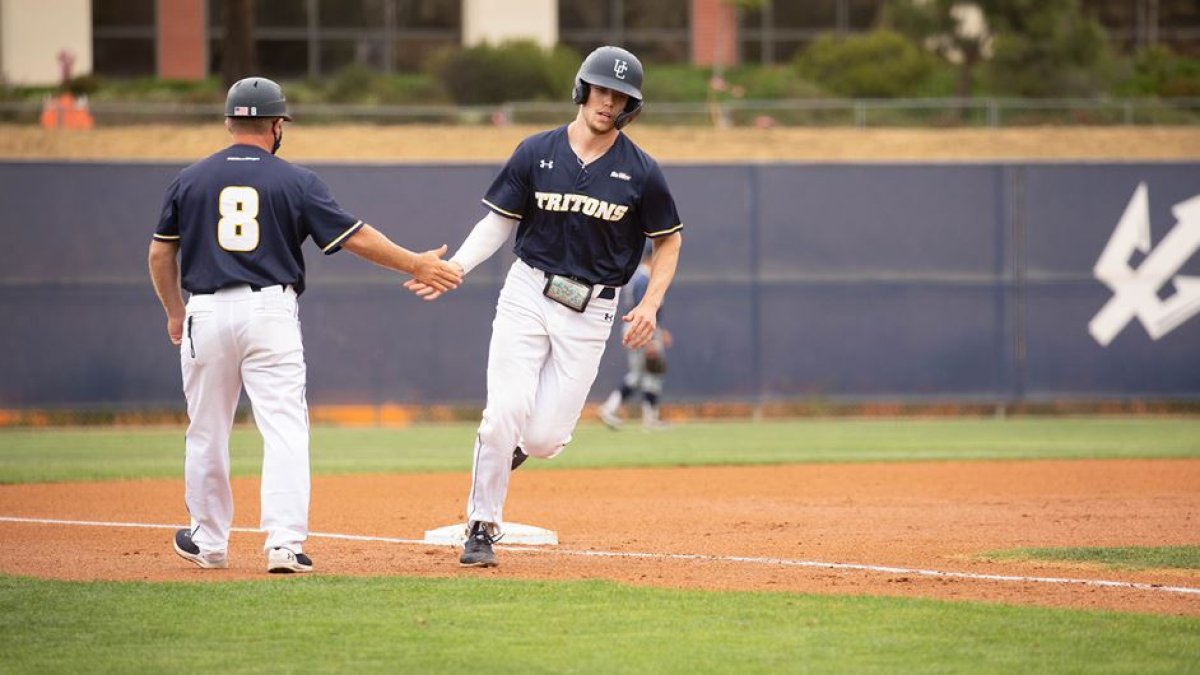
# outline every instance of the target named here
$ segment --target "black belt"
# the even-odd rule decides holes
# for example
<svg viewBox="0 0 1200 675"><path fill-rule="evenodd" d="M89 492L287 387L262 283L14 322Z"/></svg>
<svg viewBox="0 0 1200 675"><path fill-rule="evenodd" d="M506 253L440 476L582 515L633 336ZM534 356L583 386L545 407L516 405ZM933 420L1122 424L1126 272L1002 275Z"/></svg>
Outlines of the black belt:
<svg viewBox="0 0 1200 675"><path fill-rule="evenodd" d="M267 284L266 286L244 283L246 284L235 284L217 289L212 290L194 291L190 294L194 296L199 295L211 295L221 289L244 285L249 287L252 292L259 292L264 288L278 286L282 286L285 291L292 286L289 284Z"/></svg>

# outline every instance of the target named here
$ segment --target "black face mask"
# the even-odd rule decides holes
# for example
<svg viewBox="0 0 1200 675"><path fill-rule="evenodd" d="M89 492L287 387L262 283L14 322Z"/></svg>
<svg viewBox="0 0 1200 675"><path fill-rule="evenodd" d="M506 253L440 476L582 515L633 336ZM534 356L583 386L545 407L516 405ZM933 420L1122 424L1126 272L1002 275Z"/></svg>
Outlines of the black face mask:
<svg viewBox="0 0 1200 675"><path fill-rule="evenodd" d="M282 127L281 125L279 132L274 135L274 141L273 146L271 152L274 156L282 145L283 136Z"/></svg>

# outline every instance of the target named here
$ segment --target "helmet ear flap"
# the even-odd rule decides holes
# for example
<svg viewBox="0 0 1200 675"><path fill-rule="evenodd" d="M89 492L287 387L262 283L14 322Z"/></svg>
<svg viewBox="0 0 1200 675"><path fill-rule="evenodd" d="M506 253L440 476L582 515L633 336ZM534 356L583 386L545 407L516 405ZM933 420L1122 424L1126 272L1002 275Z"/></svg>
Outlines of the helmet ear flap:
<svg viewBox="0 0 1200 675"><path fill-rule="evenodd" d="M590 86L581 79L577 78L572 93L572 98L575 104L581 104L585 103L590 92Z"/></svg>
<svg viewBox="0 0 1200 675"><path fill-rule="evenodd" d="M636 119L638 115L642 112L642 101L637 99L630 98L627 103L623 112L617 115L614 126L619 130Z"/></svg>

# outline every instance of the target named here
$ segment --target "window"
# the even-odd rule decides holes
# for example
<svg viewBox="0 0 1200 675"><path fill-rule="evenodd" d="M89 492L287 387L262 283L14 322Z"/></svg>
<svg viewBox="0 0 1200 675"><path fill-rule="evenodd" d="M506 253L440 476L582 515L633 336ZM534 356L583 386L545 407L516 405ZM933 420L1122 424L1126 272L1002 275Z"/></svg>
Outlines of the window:
<svg viewBox="0 0 1200 675"><path fill-rule="evenodd" d="M93 71L101 75L122 77L153 76L156 72L156 19L155 0L92 0Z"/></svg>
<svg viewBox="0 0 1200 675"><path fill-rule="evenodd" d="M686 63L690 57L690 0L659 0L655 2L636 2L632 0L559 0L559 40L583 55L602 45L613 44L627 48L646 61Z"/></svg>
<svg viewBox="0 0 1200 675"><path fill-rule="evenodd" d="M789 61L809 43L824 33L854 33L872 30L884 0L809 0L802 3L771 2L761 9L742 12L740 24L740 40L743 60L750 62L780 63Z"/></svg>

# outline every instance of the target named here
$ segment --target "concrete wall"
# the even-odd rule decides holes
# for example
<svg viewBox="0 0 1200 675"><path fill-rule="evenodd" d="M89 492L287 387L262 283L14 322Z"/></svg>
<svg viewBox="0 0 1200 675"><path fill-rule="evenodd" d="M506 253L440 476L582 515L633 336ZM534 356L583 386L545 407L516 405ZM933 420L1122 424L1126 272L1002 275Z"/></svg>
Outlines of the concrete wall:
<svg viewBox="0 0 1200 675"><path fill-rule="evenodd" d="M58 55L65 50L74 54L73 76L91 73L92 66L91 0L0 0L0 75L11 84L26 86L54 85L61 82L61 67Z"/></svg>
<svg viewBox="0 0 1200 675"><path fill-rule="evenodd" d="M462 0L463 44L470 46L482 43L499 44L506 41L531 40L546 48L554 47L558 40L558 13L556 0L507 0L500 2L493 0Z"/></svg>

